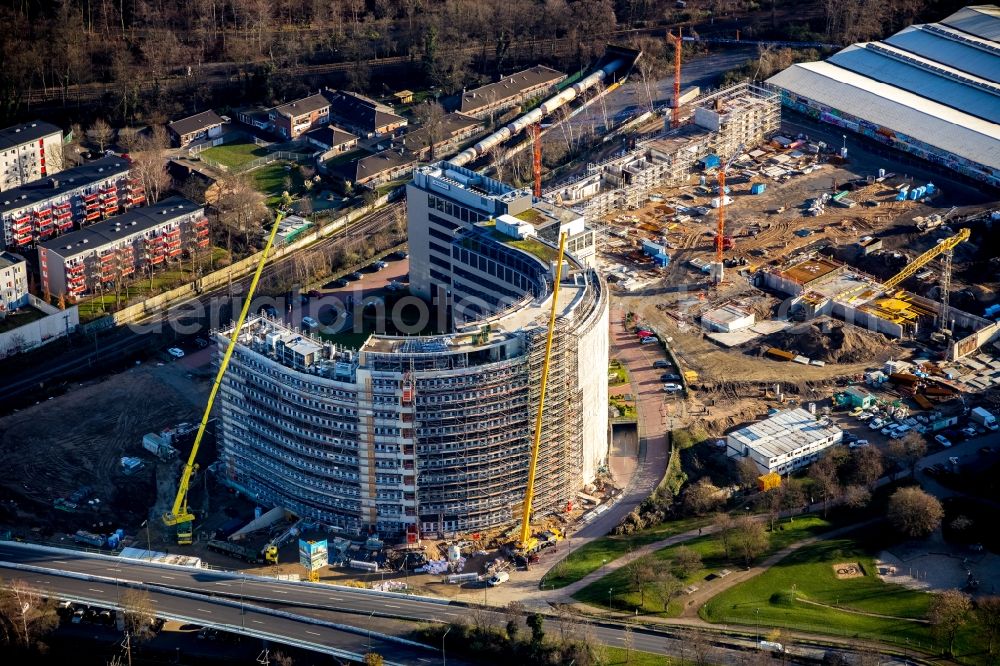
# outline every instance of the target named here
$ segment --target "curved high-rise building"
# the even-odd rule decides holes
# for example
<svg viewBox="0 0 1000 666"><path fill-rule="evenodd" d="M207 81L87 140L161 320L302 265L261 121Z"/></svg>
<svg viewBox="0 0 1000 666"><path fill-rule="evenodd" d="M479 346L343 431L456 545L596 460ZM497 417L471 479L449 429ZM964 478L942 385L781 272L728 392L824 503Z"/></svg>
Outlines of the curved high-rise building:
<svg viewBox="0 0 1000 666"><path fill-rule="evenodd" d="M410 535L482 530L507 524L520 517L538 402L558 233L567 233L573 250L564 266L543 422L534 511L536 515L563 510L606 461L608 446L608 295L605 283L585 262L593 253L593 234L578 216L555 206L533 202L529 194L446 163L419 168L408 188L411 287L415 295L444 300L452 319L451 333L431 336L371 336L359 350L344 349L262 317L246 322L221 390L220 451L229 483L264 505L277 506L349 532L375 531L384 535Z"/></svg>

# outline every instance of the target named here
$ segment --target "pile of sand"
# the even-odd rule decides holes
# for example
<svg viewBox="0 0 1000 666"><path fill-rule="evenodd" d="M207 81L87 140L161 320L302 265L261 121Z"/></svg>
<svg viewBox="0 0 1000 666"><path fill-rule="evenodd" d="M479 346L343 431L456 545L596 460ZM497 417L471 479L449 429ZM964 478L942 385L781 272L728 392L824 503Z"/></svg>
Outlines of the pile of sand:
<svg viewBox="0 0 1000 666"><path fill-rule="evenodd" d="M761 351L769 347L774 347L796 353L809 358L831 363L855 363L885 360L898 351L896 343L884 335L831 319L820 319L804 323L763 338Z"/></svg>

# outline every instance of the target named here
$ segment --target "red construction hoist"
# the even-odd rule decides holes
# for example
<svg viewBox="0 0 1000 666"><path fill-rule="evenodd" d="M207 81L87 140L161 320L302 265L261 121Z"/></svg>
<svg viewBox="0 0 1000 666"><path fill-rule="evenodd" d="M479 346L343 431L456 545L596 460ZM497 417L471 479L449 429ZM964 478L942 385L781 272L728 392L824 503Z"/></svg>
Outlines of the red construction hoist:
<svg viewBox="0 0 1000 666"><path fill-rule="evenodd" d="M540 198L542 193L541 186L541 160L542 156L541 133L541 126L539 122L532 125L533 149L533 193L536 198Z"/></svg>
<svg viewBox="0 0 1000 666"><path fill-rule="evenodd" d="M681 69L682 37L682 28L678 28L678 34L676 37L669 31L667 37L674 43L674 76L672 114L672 127L675 128L679 126L680 122L680 103Z"/></svg>

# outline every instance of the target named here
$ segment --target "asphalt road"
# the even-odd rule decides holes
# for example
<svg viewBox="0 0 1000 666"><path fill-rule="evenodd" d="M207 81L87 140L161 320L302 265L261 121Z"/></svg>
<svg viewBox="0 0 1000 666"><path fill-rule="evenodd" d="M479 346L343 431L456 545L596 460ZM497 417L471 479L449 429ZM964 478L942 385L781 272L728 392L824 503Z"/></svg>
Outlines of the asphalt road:
<svg viewBox="0 0 1000 666"><path fill-rule="evenodd" d="M204 626L223 627L264 639L299 646L340 656L362 655L370 649L387 657L387 663L417 664L422 663L437 663L439 657L436 650L413 647L391 642L362 630L356 633L329 627L301 618L280 617L252 605L230 605L209 597L188 598L165 592L151 591L149 599L157 616L187 621ZM0 562L0 575L7 579L23 579L49 596L71 597L97 606L115 607L128 586L111 581L101 582L75 579L56 574L25 572ZM115 575L105 570L103 575Z"/></svg>
<svg viewBox="0 0 1000 666"><path fill-rule="evenodd" d="M376 594L371 591L255 579L231 572L157 566L133 560L111 559L77 551L52 551L25 543L0 542L0 577L23 579L54 597L62 595L113 606L125 588L153 586L198 594L194 598L161 591L150 592L155 612L173 619L189 620L205 626L223 626L229 630L291 644L311 644L316 650L364 653L371 639L372 649L398 664L437 663L437 650L410 647L379 638L378 634L399 633L399 624L388 617L447 622L472 621L475 613L483 613L497 627L507 620L502 613L479 611L460 605ZM600 643L621 647L630 642L633 649L658 654L692 654L682 630L648 631L638 628L628 633L620 627L592 624L574 618L566 621L566 630ZM750 645L753 641L725 639L734 645L714 648L725 651L727 664ZM316 619L326 620L322 610L342 615L327 620L353 624L357 633L316 624ZM67 577L63 571L102 577L107 580L100 582ZM10 562L52 570L49 574L18 570ZM562 631L561 621L550 620L549 632ZM295 617L279 617L268 612L272 607ZM343 613L354 614L352 623ZM244 603L245 614L241 615L240 603Z"/></svg>

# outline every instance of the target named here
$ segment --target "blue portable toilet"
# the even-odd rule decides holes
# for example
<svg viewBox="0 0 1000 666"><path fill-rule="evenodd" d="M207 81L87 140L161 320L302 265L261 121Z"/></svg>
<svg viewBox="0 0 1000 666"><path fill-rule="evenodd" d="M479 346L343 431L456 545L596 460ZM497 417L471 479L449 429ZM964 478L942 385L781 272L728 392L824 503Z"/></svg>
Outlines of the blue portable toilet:
<svg viewBox="0 0 1000 666"><path fill-rule="evenodd" d="M660 268L666 268L669 264L669 256L664 253L658 253L653 256L654 263Z"/></svg>
<svg viewBox="0 0 1000 666"><path fill-rule="evenodd" d="M756 183L751 186L751 195L757 195L762 194L766 188L766 184L762 183Z"/></svg>
<svg viewBox="0 0 1000 666"><path fill-rule="evenodd" d="M925 185L926 195L930 196L934 194L936 189L935 185L932 183L928 183Z"/></svg>

